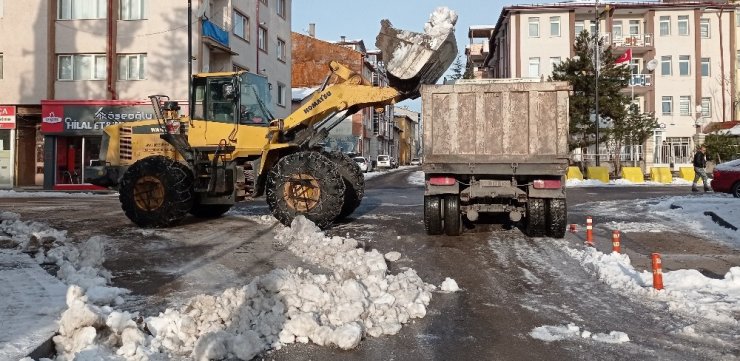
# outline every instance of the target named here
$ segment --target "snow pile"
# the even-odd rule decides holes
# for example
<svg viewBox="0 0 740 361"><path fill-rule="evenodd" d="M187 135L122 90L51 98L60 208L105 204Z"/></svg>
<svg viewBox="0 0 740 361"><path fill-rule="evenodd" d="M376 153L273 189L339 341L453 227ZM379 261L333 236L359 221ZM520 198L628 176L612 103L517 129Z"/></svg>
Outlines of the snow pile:
<svg viewBox="0 0 740 361"><path fill-rule="evenodd" d="M586 179L582 180L576 179L569 179L565 182L567 187L584 187L607 186L620 186L624 187L635 186L683 186L690 185L693 183L682 178L673 178L672 183L668 184L652 181L646 181L642 183L637 183L624 179L615 179L611 180L607 183L594 179ZM711 179L707 182L711 185Z"/></svg>
<svg viewBox="0 0 740 361"><path fill-rule="evenodd" d="M548 342L572 339L577 339L581 338L586 339L591 339L600 342L615 344L629 342L630 340L627 334L619 331L612 331L608 334L602 333L593 334L592 332L586 330L582 330L573 323L563 326L552 326L548 325L536 327L528 334L533 338Z"/></svg>
<svg viewBox="0 0 740 361"><path fill-rule="evenodd" d="M652 273L647 271L639 272L633 267L627 255L617 253L605 254L592 248L581 250L566 247L566 252L576 259L588 270L597 275L600 280L615 289L621 290L639 297L665 302L671 312L692 316L702 319L706 319L736 327L740 327L740 321L737 317L740 313L740 267L732 267L723 279L713 279L706 277L696 270L678 270L663 273L664 291L659 291L652 289Z"/></svg>
<svg viewBox="0 0 740 361"><path fill-rule="evenodd" d="M25 192L21 191L21 192L13 190L0 190L0 198L56 198L79 197L87 197L100 196L95 194L86 192L77 192L73 193L54 191L35 192L33 191Z"/></svg>
<svg viewBox="0 0 740 361"><path fill-rule="evenodd" d="M422 171L415 171L408 176L407 180L409 184L414 185L419 185L424 186L425 184L425 173Z"/></svg>
<svg viewBox="0 0 740 361"><path fill-rule="evenodd" d="M451 293L459 291L460 289L458 285L455 280L448 277L443 282L440 287L441 291Z"/></svg>
<svg viewBox="0 0 740 361"><path fill-rule="evenodd" d="M328 274L315 274L302 268L278 269L256 278L246 286L228 289L218 295L199 295L189 300L179 309L169 309L155 317L146 318L145 325L134 321L135 315L118 312L107 306L97 306L81 287L71 287L67 297L68 309L62 319L59 336L55 340L62 360L77 358L101 359L115 355L132 360L161 359L170 355L197 360L235 358L248 360L266 350L297 342L349 349L356 347L364 336L395 335L406 322L425 316L435 286L425 284L412 268L395 275L389 274L384 255L375 250L366 251L352 238L328 237L304 217L297 217L291 227L279 230L276 239L285 247L308 262L332 272ZM389 251L389 258L401 257Z"/></svg>
<svg viewBox="0 0 740 361"><path fill-rule="evenodd" d="M424 32L432 38L431 47L436 48L444 41L450 33L454 32L458 16L456 12L446 7L437 7L430 16L429 20L424 27Z"/></svg>
<svg viewBox="0 0 740 361"><path fill-rule="evenodd" d="M679 196L664 198L657 203L651 202L647 203L648 210L653 214L661 216L680 224L680 228L707 237L718 239L735 246L740 246L740 230L735 230L727 227L728 224L740 229L740 201L727 194L713 193L715 194L705 194L700 197L694 196ZM717 216L727 224L723 225L714 220Z"/></svg>
<svg viewBox="0 0 740 361"><path fill-rule="evenodd" d="M566 187L573 187L594 186L600 186L609 185L606 183L604 183L598 180L592 179L586 179L582 180L576 179L568 179L566 182Z"/></svg>

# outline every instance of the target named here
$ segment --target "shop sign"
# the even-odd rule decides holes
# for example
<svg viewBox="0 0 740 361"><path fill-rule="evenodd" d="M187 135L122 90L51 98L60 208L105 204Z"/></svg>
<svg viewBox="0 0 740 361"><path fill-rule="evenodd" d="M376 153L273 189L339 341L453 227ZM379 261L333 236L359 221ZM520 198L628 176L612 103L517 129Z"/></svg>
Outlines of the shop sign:
<svg viewBox="0 0 740 361"><path fill-rule="evenodd" d="M0 129L16 129L16 106L0 106Z"/></svg>
<svg viewBox="0 0 740 361"><path fill-rule="evenodd" d="M69 104L46 104L42 106L42 123L41 130L45 133L71 133L102 134L103 129L107 126L123 122L129 122L156 119L151 105L93 105L87 104L83 105Z"/></svg>

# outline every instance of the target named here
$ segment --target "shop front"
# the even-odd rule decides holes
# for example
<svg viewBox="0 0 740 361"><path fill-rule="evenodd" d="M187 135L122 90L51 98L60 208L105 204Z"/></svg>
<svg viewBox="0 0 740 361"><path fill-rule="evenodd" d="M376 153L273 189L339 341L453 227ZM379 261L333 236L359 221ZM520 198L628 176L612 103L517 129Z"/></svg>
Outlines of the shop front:
<svg viewBox="0 0 740 361"><path fill-rule="evenodd" d="M16 122L16 106L0 106L0 188L11 188L14 186L15 152L14 145Z"/></svg>
<svg viewBox="0 0 740 361"><path fill-rule="evenodd" d="M109 125L123 122L156 119L151 104L143 101L129 101L107 100L81 101L47 100L41 102L42 123L41 130L44 136L44 189L69 190L93 190L102 188L83 181L83 175L86 167L93 165L99 158L101 142L104 128Z"/></svg>

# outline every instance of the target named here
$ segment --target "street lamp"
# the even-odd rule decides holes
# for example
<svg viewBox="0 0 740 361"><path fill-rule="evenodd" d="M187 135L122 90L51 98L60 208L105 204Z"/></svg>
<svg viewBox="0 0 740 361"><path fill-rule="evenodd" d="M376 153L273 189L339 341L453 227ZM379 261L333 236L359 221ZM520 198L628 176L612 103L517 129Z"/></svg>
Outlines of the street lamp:
<svg viewBox="0 0 740 361"><path fill-rule="evenodd" d="M696 133L694 134L700 134L700 130L702 121L702 106L700 105L696 105L695 110L695 125Z"/></svg>

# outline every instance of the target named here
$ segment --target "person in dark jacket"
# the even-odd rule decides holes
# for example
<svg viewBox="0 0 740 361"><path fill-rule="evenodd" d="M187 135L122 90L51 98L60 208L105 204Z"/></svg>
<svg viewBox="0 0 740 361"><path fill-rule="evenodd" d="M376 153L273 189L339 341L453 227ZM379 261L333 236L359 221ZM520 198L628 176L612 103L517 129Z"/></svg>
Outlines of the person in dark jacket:
<svg viewBox="0 0 740 361"><path fill-rule="evenodd" d="M695 174L692 186L692 192L698 192L697 183L701 176L703 183L704 191L709 193L710 189L708 184L708 180L705 168L706 168L706 147L702 145L699 149L695 154L693 159L693 163Z"/></svg>

